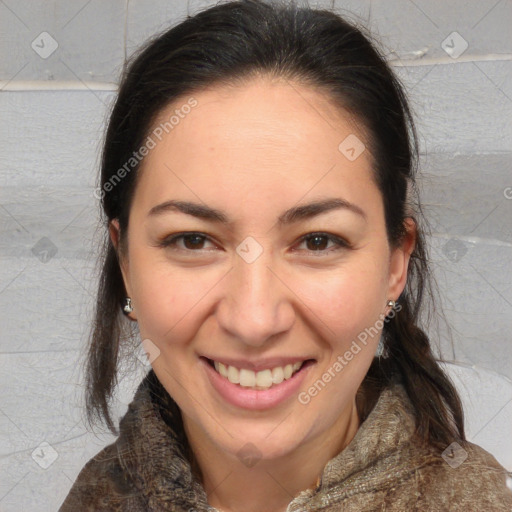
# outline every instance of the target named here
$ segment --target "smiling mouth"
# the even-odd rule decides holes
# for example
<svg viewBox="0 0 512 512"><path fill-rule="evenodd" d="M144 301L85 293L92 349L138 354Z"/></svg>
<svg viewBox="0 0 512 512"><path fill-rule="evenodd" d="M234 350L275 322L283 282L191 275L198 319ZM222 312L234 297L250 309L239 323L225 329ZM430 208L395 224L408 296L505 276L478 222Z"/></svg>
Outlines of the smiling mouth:
<svg viewBox="0 0 512 512"><path fill-rule="evenodd" d="M255 372L253 370L226 365L220 362L205 358L210 366L220 375L233 384L237 384L241 387L259 390L267 390L282 383L282 382L292 378L304 368L314 363L314 359L310 359L283 366L278 366Z"/></svg>

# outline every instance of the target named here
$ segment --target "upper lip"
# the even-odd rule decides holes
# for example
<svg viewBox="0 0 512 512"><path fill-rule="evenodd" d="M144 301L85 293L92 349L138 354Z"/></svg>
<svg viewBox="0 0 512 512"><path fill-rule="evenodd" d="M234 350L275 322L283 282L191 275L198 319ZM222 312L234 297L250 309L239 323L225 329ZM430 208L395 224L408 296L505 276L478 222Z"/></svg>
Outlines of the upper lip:
<svg viewBox="0 0 512 512"><path fill-rule="evenodd" d="M293 364L297 362L303 362L312 359L311 357L276 357L255 361L245 359L217 356L209 356L203 355L205 358L222 363L226 366L233 366L239 369L249 369L255 372L267 369L271 369L277 367L283 367L289 364Z"/></svg>

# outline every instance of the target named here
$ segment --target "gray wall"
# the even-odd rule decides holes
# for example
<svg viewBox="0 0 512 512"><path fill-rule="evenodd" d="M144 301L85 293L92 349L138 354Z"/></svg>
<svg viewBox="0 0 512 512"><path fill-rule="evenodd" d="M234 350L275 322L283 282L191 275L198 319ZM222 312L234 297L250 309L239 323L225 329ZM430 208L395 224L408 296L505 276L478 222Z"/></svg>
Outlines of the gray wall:
<svg viewBox="0 0 512 512"><path fill-rule="evenodd" d="M83 422L81 367L94 296L94 261L97 202L93 195L100 143L122 62L146 37L208 4L197 0L68 1L8 0L0 1L0 220L2 224L0 280L0 507L1 511L56 510L83 464L113 438L101 432L89 433ZM453 367L468 405L470 438L488 449L512 471L511 439L512 409L512 170L512 36L512 5L511 1L342 0L319 2L366 24L384 44L384 51L409 90L421 138L424 202L433 230L431 254L449 320L453 328L453 349L444 335L441 341L442 356L459 364ZM120 415L145 369L134 357L133 377L123 380L118 405Z"/></svg>

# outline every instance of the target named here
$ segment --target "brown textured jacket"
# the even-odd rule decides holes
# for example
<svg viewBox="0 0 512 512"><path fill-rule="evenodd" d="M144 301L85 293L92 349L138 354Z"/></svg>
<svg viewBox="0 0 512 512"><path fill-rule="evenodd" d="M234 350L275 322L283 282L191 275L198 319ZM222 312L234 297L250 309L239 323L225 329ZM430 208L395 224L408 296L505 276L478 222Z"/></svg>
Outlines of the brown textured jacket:
<svg viewBox="0 0 512 512"><path fill-rule="evenodd" d="M463 452L456 445L451 459L438 450L419 444L413 436L415 422L411 404L402 385L394 383L382 391L374 408L363 422L349 445L326 464L318 488L301 491L289 504L286 512L383 511L395 512L424 511L451 511L512 512L512 493L506 486L506 471L493 456L478 446L468 443ZM102 450L83 467L59 512L97 511L122 512L200 512L217 510L208 504L205 492L189 462L189 446L183 431L180 410L151 370L141 383L127 412L120 422L120 434L116 441Z"/></svg>

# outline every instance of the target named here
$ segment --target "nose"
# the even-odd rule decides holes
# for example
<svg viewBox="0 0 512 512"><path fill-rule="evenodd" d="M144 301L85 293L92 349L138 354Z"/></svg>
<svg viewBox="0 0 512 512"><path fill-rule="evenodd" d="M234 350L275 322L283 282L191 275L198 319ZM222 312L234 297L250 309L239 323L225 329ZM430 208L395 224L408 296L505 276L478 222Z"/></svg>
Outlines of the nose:
<svg viewBox="0 0 512 512"><path fill-rule="evenodd" d="M271 338L288 331L294 323L295 317L292 297L293 293L286 285L272 261L265 251L256 260L249 263L237 255L234 260L234 266L226 277L224 295L217 309L217 316L220 326L238 341L249 346L258 347L262 346Z"/></svg>

